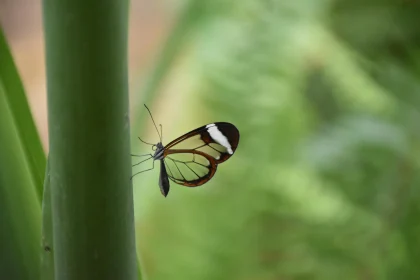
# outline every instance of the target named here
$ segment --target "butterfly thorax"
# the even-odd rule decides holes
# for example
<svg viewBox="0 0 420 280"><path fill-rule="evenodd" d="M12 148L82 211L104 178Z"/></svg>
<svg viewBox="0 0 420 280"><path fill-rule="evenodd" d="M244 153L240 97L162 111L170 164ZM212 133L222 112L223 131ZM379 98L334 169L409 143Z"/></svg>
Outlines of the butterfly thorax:
<svg viewBox="0 0 420 280"><path fill-rule="evenodd" d="M154 160L162 160L164 157L164 147L162 143L160 142L156 144L156 149L154 154L153 157Z"/></svg>

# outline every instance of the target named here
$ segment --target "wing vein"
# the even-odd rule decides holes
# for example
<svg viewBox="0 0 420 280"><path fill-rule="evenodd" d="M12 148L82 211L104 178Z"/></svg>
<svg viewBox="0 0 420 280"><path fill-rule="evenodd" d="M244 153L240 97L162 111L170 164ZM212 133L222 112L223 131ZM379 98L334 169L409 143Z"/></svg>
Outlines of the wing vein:
<svg viewBox="0 0 420 280"><path fill-rule="evenodd" d="M184 176L181 171L177 164L178 163L171 158L168 159L171 159L173 161L175 166L178 170L178 171L184 180L184 181L188 181Z"/></svg>
<svg viewBox="0 0 420 280"><path fill-rule="evenodd" d="M194 163L204 167L208 169L210 167L208 166L195 161L195 154L193 154L193 161L187 161L185 162L174 159L168 156L165 158L168 158L175 162L184 163Z"/></svg>
<svg viewBox="0 0 420 280"><path fill-rule="evenodd" d="M211 148L217 152L221 154L225 153L223 152L218 150L209 144L212 144L210 143L206 145Z"/></svg>
<svg viewBox="0 0 420 280"><path fill-rule="evenodd" d="M169 166L164 159L164 163L167 168L167 170L170 172L168 172L173 178L173 174Z"/></svg>
<svg viewBox="0 0 420 280"><path fill-rule="evenodd" d="M196 175L198 179L201 178L192 168L188 166L186 162L183 162L185 166L189 169Z"/></svg>

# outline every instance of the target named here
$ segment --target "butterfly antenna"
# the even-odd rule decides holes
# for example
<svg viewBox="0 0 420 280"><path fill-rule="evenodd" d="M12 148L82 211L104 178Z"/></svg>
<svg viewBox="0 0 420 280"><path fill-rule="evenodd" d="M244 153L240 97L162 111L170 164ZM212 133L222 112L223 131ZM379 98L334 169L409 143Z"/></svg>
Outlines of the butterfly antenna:
<svg viewBox="0 0 420 280"><path fill-rule="evenodd" d="M146 105L145 103L144 105L148 111L151 118L153 122L157 132L161 140L162 138L162 137L158 130L158 129L154 120L152 116L151 112L147 106Z"/></svg>
<svg viewBox="0 0 420 280"><path fill-rule="evenodd" d="M161 134L161 139L160 139L162 144L163 140L163 135L162 124L160 124L160 128L161 132L160 130Z"/></svg>
<svg viewBox="0 0 420 280"><path fill-rule="evenodd" d="M149 145L154 146L154 144L149 143L143 140L139 137L138 138L139 140L145 144Z"/></svg>

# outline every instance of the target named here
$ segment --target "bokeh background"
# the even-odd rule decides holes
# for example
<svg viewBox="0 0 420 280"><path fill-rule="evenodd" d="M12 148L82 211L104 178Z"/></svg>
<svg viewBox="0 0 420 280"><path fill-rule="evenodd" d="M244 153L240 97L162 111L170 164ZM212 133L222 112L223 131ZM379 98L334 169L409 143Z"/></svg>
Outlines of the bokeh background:
<svg viewBox="0 0 420 280"><path fill-rule="evenodd" d="M138 250L145 279L237 280L310 279L420 279L420 177L419 172L420 158L420 2L413 0L318 0L283 1L267 0L211 0L169 1L131 0L129 52L131 113L133 139L139 135L147 141L157 142L158 138L142 106L147 101L157 122L163 124L164 143L203 124L218 121L232 122L240 129L241 139L234 157L220 166L216 175L209 183L195 190L174 185L166 199L158 192L158 169L135 178L134 185ZM40 2L35 0L0 0L0 18L25 85L32 110L46 150L48 151L44 53ZM133 153L140 153L150 148L133 140Z"/></svg>

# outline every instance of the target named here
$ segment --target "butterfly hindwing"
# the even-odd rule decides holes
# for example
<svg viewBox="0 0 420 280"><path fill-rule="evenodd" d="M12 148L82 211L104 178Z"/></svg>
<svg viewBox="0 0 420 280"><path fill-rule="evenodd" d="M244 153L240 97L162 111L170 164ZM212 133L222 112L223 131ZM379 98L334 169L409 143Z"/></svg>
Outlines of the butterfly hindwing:
<svg viewBox="0 0 420 280"><path fill-rule="evenodd" d="M173 181L178 184L190 187L194 187L202 185L211 179L217 170L217 164L214 158L200 151L188 149L171 149L165 151L165 156L164 161L168 177Z"/></svg>

